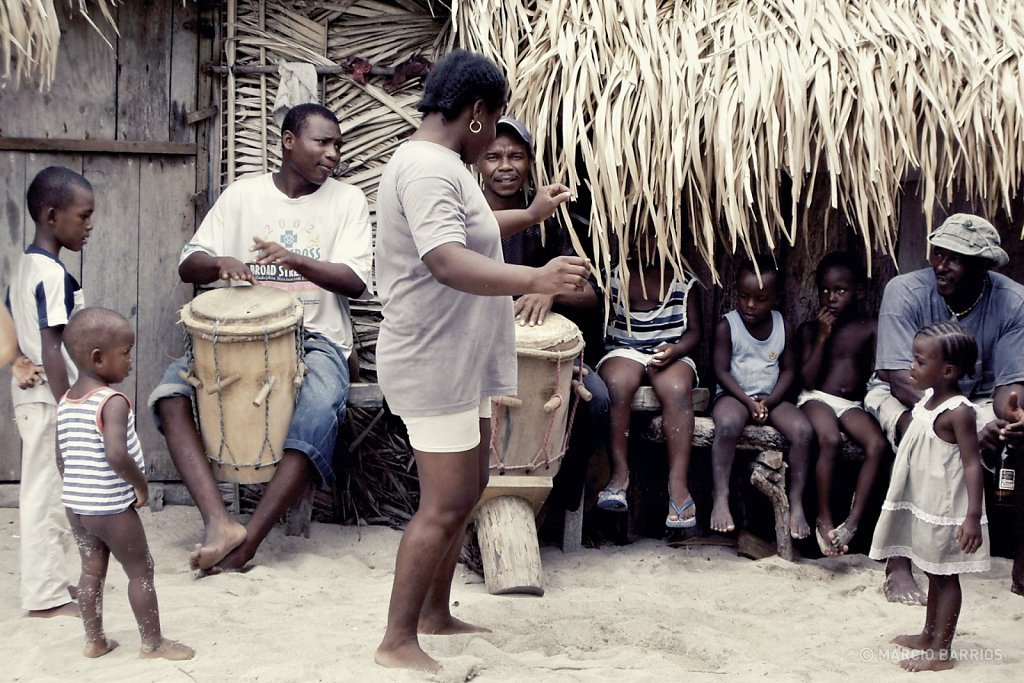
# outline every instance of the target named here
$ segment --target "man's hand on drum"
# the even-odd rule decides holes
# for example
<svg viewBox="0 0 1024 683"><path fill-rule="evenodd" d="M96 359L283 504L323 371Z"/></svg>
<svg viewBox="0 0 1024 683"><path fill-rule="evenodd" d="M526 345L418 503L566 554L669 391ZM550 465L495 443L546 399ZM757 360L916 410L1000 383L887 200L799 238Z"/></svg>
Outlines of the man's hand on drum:
<svg viewBox="0 0 1024 683"><path fill-rule="evenodd" d="M553 183L539 188L527 211L538 224L553 215L557 207L571 198L570 191L568 187L560 183Z"/></svg>
<svg viewBox="0 0 1024 683"><path fill-rule="evenodd" d="M297 256L278 243L265 241L255 236L253 239L254 244L249 250L255 254L255 262L262 265L280 265L294 269L293 259Z"/></svg>
<svg viewBox="0 0 1024 683"><path fill-rule="evenodd" d="M224 280L245 281L255 284L256 281L249 268L246 264L232 257L217 257L217 264L220 270L220 279Z"/></svg>
<svg viewBox="0 0 1024 683"><path fill-rule="evenodd" d="M551 295L563 293L576 293L580 291L586 286L591 267L589 259L573 256L559 256L548 262L545 266L535 269L534 281L530 292Z"/></svg>
<svg viewBox="0 0 1024 683"><path fill-rule="evenodd" d="M515 317L521 326L529 326L542 325L547 315L551 310L555 296L547 294L526 294L516 300L514 306Z"/></svg>

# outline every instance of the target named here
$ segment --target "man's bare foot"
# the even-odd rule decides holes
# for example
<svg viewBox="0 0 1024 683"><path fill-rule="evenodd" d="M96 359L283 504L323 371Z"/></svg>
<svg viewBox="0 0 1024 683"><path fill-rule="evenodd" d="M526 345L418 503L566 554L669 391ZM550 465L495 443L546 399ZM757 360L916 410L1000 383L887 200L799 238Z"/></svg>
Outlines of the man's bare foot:
<svg viewBox="0 0 1024 683"><path fill-rule="evenodd" d="M790 524L790 529L791 537L798 540L806 538L810 535L811 529L806 517L802 506L791 501Z"/></svg>
<svg viewBox="0 0 1024 683"><path fill-rule="evenodd" d="M59 606L43 610L29 610L27 616L35 618L70 617L80 618L81 614L78 604L72 600Z"/></svg>
<svg viewBox="0 0 1024 683"><path fill-rule="evenodd" d="M931 639L923 633L917 634L909 634L896 636L889 641L892 643L911 650L928 650L931 644Z"/></svg>
<svg viewBox="0 0 1024 683"><path fill-rule="evenodd" d="M424 652L420 647L417 641L412 641L394 648L385 648L383 644L379 646L374 655L374 661L379 665L390 668L411 669L432 672L438 672L441 667L439 663Z"/></svg>
<svg viewBox="0 0 1024 683"><path fill-rule="evenodd" d="M101 642L91 642L87 643L83 652L84 656L90 658L98 658L110 652L120 645L117 640L106 639Z"/></svg>
<svg viewBox="0 0 1024 683"><path fill-rule="evenodd" d="M1013 582L1011 585L1011 592L1019 595L1024 596L1024 583Z"/></svg>
<svg viewBox="0 0 1024 683"><path fill-rule="evenodd" d="M426 635L449 635L469 633L492 632L488 628L475 625L456 618L449 614L442 618L436 620L421 618L418 624L418 633Z"/></svg>
<svg viewBox="0 0 1024 683"><path fill-rule="evenodd" d="M926 604L926 595L917 584L909 569L898 569L888 571L883 585L883 592L889 602L900 603L910 605L918 605L922 606Z"/></svg>
<svg viewBox="0 0 1024 683"><path fill-rule="evenodd" d="M194 658L195 652L192 648L173 640L163 638L158 646L151 648L144 647L140 648L139 655L141 659L165 659L175 661L180 661Z"/></svg>
<svg viewBox="0 0 1024 683"><path fill-rule="evenodd" d="M246 539L246 530L244 526L233 520L225 523L208 528L203 544L197 544L194 550L190 555L190 568L195 569L207 570L221 562L227 555L241 544Z"/></svg>
<svg viewBox="0 0 1024 683"><path fill-rule="evenodd" d="M717 532L724 533L728 533L735 530L735 524L730 512L727 500L721 501L716 499L714 503L710 519L710 528Z"/></svg>
<svg viewBox="0 0 1024 683"><path fill-rule="evenodd" d="M908 672L931 671L940 671L952 669L955 663L952 658L940 656L940 652L935 650L928 650L920 654L900 661L899 663L902 668Z"/></svg>

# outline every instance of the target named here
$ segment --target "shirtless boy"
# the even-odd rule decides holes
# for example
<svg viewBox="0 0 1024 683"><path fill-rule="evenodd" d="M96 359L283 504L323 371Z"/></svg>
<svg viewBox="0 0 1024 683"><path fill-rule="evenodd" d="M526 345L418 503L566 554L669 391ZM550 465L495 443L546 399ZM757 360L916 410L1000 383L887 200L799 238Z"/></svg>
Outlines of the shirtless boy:
<svg viewBox="0 0 1024 683"><path fill-rule="evenodd" d="M849 253L833 252L823 258L815 272L820 307L815 318L800 325L797 333L801 351L801 372L804 388L796 402L813 426L819 449L815 475L818 489L818 514L815 533L821 552L828 557L846 553L860 522L883 455L888 444L877 422L864 410L862 402L872 370L876 333L876 321L861 314L858 309L858 294L864 283L865 275L858 261ZM833 522L831 489L836 455L842 446L841 430L863 448L865 458L857 479L850 514L838 527Z"/></svg>

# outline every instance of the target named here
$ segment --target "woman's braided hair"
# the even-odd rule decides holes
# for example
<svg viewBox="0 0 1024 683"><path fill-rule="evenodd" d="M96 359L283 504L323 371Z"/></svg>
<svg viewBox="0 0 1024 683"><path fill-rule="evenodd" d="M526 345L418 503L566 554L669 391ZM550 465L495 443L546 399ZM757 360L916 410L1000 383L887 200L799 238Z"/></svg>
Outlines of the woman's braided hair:
<svg viewBox="0 0 1024 683"><path fill-rule="evenodd" d="M921 328L916 336L928 337L938 339L939 348L943 361L949 363L958 369L958 377L973 377L975 365L978 357L978 347L975 339L969 330L959 322L947 321L929 324Z"/></svg>
<svg viewBox="0 0 1024 683"><path fill-rule="evenodd" d="M417 106L418 110L425 114L440 112L447 120L455 120L466 108L481 100L491 113L504 106L508 98L508 84L500 69L491 61L481 55L460 49L452 51L433 67L425 82L423 96Z"/></svg>

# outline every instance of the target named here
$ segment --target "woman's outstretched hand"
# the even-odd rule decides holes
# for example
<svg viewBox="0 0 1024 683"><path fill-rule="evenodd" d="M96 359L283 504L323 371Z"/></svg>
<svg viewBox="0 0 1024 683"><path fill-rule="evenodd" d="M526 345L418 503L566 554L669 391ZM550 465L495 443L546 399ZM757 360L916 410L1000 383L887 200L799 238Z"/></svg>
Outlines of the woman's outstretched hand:
<svg viewBox="0 0 1024 683"><path fill-rule="evenodd" d="M553 259L544 266L535 270L534 282L529 292L552 295L579 292L586 286L591 268L589 259L573 256L561 256Z"/></svg>

